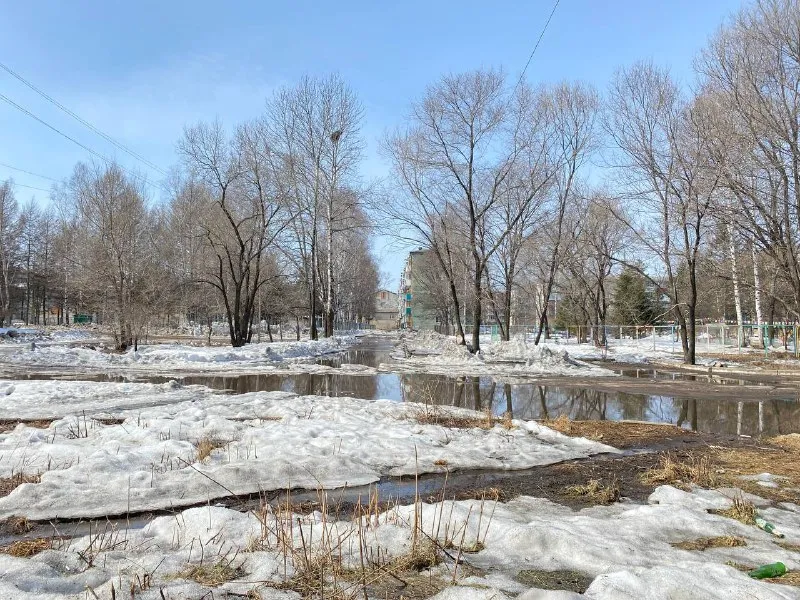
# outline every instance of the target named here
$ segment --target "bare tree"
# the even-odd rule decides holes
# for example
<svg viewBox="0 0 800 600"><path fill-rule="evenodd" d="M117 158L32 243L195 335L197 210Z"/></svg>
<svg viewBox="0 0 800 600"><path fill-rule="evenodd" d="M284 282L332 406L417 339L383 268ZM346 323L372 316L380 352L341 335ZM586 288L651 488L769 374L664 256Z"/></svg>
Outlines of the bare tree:
<svg viewBox="0 0 800 600"><path fill-rule="evenodd" d="M800 20L800 4L795 0L758 0L740 11L712 40L698 62L706 86L715 96L720 107L714 138L714 155L723 170L725 184L735 202L730 221L775 262L791 293L786 306L797 320L800 316L800 125L800 30L797 25Z"/></svg>
<svg viewBox="0 0 800 600"><path fill-rule="evenodd" d="M457 337L460 343L465 343L455 271L461 259L460 247L466 247L472 281L472 350L480 351L480 327L483 320L484 283L488 263L526 216L555 171L549 164L551 141L541 109L541 98L522 84L508 91L503 75L495 71L476 71L444 77L429 89L421 102L413 105L408 130L391 135L385 146L393 163L396 182L402 191L397 202L382 204L382 213L395 227L394 236L421 242L432 250L447 279L453 303Z"/></svg>
<svg viewBox="0 0 800 600"><path fill-rule="evenodd" d="M675 319L678 323L685 363L695 364L695 332L697 301L697 267L708 224L708 217L721 183L721 171L711 158L708 145L711 129L713 105L702 96L689 101L682 98L676 84L665 71L645 62L618 72L610 89L607 129L618 150L621 189L628 201L627 213L617 212L637 241L641 251L662 268ZM627 266L637 268L637 264L628 259ZM654 278L649 277L655 286L660 286Z"/></svg>
<svg viewBox="0 0 800 600"><path fill-rule="evenodd" d="M318 298L322 298L324 333L326 337L333 336L335 313L335 276L333 255L336 237L343 229L342 222L350 212L348 201L359 198L341 191L356 188L356 176L362 150L360 128L363 110L355 94L338 75L323 78L304 77L297 86L279 90L267 104L266 121L275 145L275 158L280 164L283 187L297 217L292 224L301 275L305 278L309 294L312 339L316 337L316 309ZM320 236L324 239L324 261L320 260Z"/></svg>
<svg viewBox="0 0 800 600"><path fill-rule="evenodd" d="M200 124L185 130L179 149L189 170L206 188L206 193L198 195L198 214L211 260L199 279L217 290L224 306L232 346L237 347L251 341L256 296L264 280L261 268L264 255L284 229L288 217L285 205L274 183L275 178L270 157L271 149L267 129L259 122L248 123L239 127L233 139L226 138L220 122Z"/></svg>
<svg viewBox="0 0 800 600"><path fill-rule="evenodd" d="M549 207L550 224L540 232L548 238L548 253L542 270L540 299L542 303L535 343L539 343L542 335L547 329L547 308L556 280L559 265L565 254L566 218L569 205L577 200L576 187L579 182L580 171L596 148L596 121L599 108L599 98L593 88L580 84L561 84L553 89L550 114L554 124L556 138L554 164L557 170Z"/></svg>
<svg viewBox="0 0 800 600"><path fill-rule="evenodd" d="M0 326L4 326L11 316L11 296L13 281L18 270L21 251L20 240L25 224L15 197L12 180L0 183Z"/></svg>
<svg viewBox="0 0 800 600"><path fill-rule="evenodd" d="M154 310L152 299L146 292L148 272L152 258L149 215L145 194L138 179L130 178L115 164L104 166L78 163L66 188L68 203L65 211L68 227L74 231L75 239L71 277L84 296L83 304L88 305L111 316L116 347L121 350L133 345L144 315Z"/></svg>

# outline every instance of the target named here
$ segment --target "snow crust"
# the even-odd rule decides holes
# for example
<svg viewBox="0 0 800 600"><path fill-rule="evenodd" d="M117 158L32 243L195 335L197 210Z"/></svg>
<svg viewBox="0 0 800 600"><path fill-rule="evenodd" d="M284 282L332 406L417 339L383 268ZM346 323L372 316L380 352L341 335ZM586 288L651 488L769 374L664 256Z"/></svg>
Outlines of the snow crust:
<svg viewBox="0 0 800 600"><path fill-rule="evenodd" d="M565 376L584 376L588 377L617 376L614 372L573 358L562 348L545 345L534 346L523 338L516 338L509 341L481 342L481 352L473 354L466 346L457 344L453 336L445 336L429 330L405 336L402 341L403 351L393 355L396 363L380 365L380 370L404 373L417 372L458 376L493 376L516 377Z"/></svg>
<svg viewBox="0 0 800 600"><path fill-rule="evenodd" d="M140 346L138 351L129 350L123 353L115 353L84 347L67 347L62 345L9 347L0 352L0 364L44 370L53 369L79 370L84 373L98 372L126 374L186 374L235 373L239 374L288 371L313 372L331 369L320 365L303 365L299 363L344 350L356 341L356 336L339 336L320 340L291 341L249 344L238 349L227 346L194 346L183 344L159 344ZM353 366L352 372L375 373L373 369Z"/></svg>
<svg viewBox="0 0 800 600"><path fill-rule="evenodd" d="M782 560L791 571L800 567L799 555L776 545L769 534L725 517L707 514L706 508L731 502L724 494L705 490L684 491L660 487L646 505L623 504L574 511L541 498L521 497L506 503L466 501L419 505L422 531L443 546L458 532L458 543L474 544L479 538L484 547L480 552L462 555L462 560L484 573L478 577L462 565L456 586L449 586L452 563L432 568L429 577L442 582L443 589L434 599L459 600L518 598L525 600L649 600L757 598L761 600L800 599L800 589L754 580L725 562L760 564ZM167 597L201 597L209 589L178 576L188 566L234 556L242 576L213 590L216 598L228 593L245 595L254 588L262 598L279 599L298 597L274 587L296 572L266 531L283 530L293 548L310 548L312 553L319 553L325 539L346 540L336 547L345 568L359 565L359 530L370 554L390 559L407 553L412 543L415 506L399 506L378 517L363 517L360 522L324 518L320 512L279 516L269 510L261 515L208 505L157 518L138 528L121 528L72 540L69 544L26 559L0 554L0 597L62 599L83 597L87 586L100 598L110 597L111 583L124 588L139 575L153 571L156 585L136 598L156 599L162 587ZM523 570L551 570L572 569L594 580L584 594L528 588L514 579ZM719 535L736 535L747 541L745 547L678 550L672 543ZM794 504L764 511L794 540L800 535L800 512ZM98 552L90 568L81 558L104 542L107 548Z"/></svg>
<svg viewBox="0 0 800 600"><path fill-rule="evenodd" d="M102 384L83 383L72 386L75 412L67 416L65 400L57 408L63 416L44 430L22 424L0 436L0 478L16 473L41 474L41 483L21 485L0 501L0 519L15 515L36 519L92 517L148 511L196 504L226 496L297 487L310 489L366 485L383 477L442 471L446 467L456 469L521 469L615 450L608 446L580 438L570 438L534 422L514 421L511 430L497 423L492 429L446 427L418 422L421 414L435 410L437 419L452 416L485 419L481 413L450 407L427 408L420 404L357 400L348 397L300 396L282 392L260 392L230 396L199 390L195 398L174 402L191 390L145 384ZM96 396L112 397L115 387L124 385L132 397L168 398L172 403L134 409L111 408ZM46 410L53 387L64 382L26 382L20 391L27 400L27 415ZM104 424L81 415L84 406L103 407L108 414L125 419L121 424ZM218 446L205 461L198 460L196 446L204 438ZM16 391L0 398L10 407Z"/></svg>

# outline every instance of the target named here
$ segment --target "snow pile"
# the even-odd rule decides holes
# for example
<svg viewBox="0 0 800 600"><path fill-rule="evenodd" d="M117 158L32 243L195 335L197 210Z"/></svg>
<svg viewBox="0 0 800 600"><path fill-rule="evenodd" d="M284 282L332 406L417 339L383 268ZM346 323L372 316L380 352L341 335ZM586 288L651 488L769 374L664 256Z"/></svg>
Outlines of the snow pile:
<svg viewBox="0 0 800 600"><path fill-rule="evenodd" d="M549 375L556 376L615 376L614 372L572 358L564 349L544 345L534 346L521 337L508 341L484 342L480 353L471 353L468 346L456 344L455 338L424 330L401 342L409 352L410 356L405 353L393 355L397 363L380 365L380 370L411 373L420 372L445 375L464 376L536 377Z"/></svg>
<svg viewBox="0 0 800 600"><path fill-rule="evenodd" d="M146 407L201 400L221 393L202 386L184 386L173 380L164 384L67 381L54 380L32 381L18 380L12 381L0 380L0 413L3 419L28 420L62 418L69 415L91 415L101 413L107 415L123 411L132 411Z"/></svg>
<svg viewBox="0 0 800 600"><path fill-rule="evenodd" d="M33 366L50 369L76 369L120 373L199 373L236 371L241 372L256 372L273 369L276 364L308 361L320 356L344 350L356 340L352 335L313 341L301 341L249 344L240 348L225 346L193 346L182 344L161 344L140 346L138 351L130 350L124 353L116 353L85 348L73 348L58 346L15 348L13 352L0 353L0 362L17 366Z"/></svg>
<svg viewBox="0 0 800 600"><path fill-rule="evenodd" d="M401 340L405 342L410 350L414 353L439 353L444 352L457 345L455 342L455 337L443 335L431 330L425 330L414 333L408 333L401 336Z"/></svg>
<svg viewBox="0 0 800 600"><path fill-rule="evenodd" d="M211 589L180 576L189 565L209 564L235 556L235 577L214 590L215 597L251 595L270 600L296 598L296 594L275 589L296 573L297 560L280 550L289 547L302 556L307 548L316 556L331 546L344 567L354 570L376 556L388 561L406 554L413 543L415 518L419 518L424 539L435 539L440 547L479 548L478 553L449 552L462 560L452 587L453 565L450 559L422 575L442 588L435 600L501 600L506 598L580 600L669 600L678 598L786 600L800 597L797 588L754 580L727 563L754 565L781 560L792 571L800 566L797 553L777 546L769 534L731 519L707 513L706 508L729 505L731 500L718 492L697 490L689 493L666 487L657 489L648 505L619 504L574 511L541 498L521 497L507 503L464 501L396 507L381 515L353 521L326 519L319 511L307 515L243 512L212 506L188 509L173 515L155 518L142 528L96 533L26 559L0 554L0 598L64 600L91 589L95 597L110 598L112 583L125 591L146 573L154 573L151 590L136 593L137 598L157 600L162 588L164 597L201 598ZM529 588L519 582L521 572L562 570L576 571L592 581L584 595ZM800 534L800 507L788 504L762 512L795 540ZM747 546L684 550L671 544L724 535L741 537ZM95 558L89 567L85 557ZM275 532L282 532L280 545ZM333 493L327 502L336 503Z"/></svg>
<svg viewBox="0 0 800 600"><path fill-rule="evenodd" d="M294 395L282 392L257 392L234 397L202 393L194 400L134 410L107 411L126 420L110 426L80 415L84 404L96 405L91 384L83 384L83 399L75 400L75 414L53 422L46 430L22 425L0 436L0 478L16 473L41 474L41 484L24 484L0 500L0 519L19 514L32 519L73 518L155 510L201 503L224 496L298 487L310 489L365 485L386 477L441 471L444 464L453 469L522 469L615 450L611 447L580 438L570 438L533 422L516 421L510 430L496 423L491 429L481 428L486 419L481 413L449 407L436 407L438 421L452 416L476 420L471 428L450 428L424 422L419 416L428 409L419 404ZM207 459L199 460L197 447L205 439L217 447ZM143 393L177 394L150 386Z"/></svg>

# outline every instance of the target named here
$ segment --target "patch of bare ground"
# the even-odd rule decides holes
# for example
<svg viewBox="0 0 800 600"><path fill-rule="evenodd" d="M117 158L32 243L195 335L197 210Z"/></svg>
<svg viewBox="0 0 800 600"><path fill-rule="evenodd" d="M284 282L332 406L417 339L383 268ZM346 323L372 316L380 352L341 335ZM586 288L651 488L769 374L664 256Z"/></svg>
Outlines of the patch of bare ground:
<svg viewBox="0 0 800 600"><path fill-rule="evenodd" d="M8 478L0 478L0 498L8 495L19 486L26 483L40 483L40 474L33 475L22 473L17 473Z"/></svg>
<svg viewBox="0 0 800 600"><path fill-rule="evenodd" d="M704 537L670 544L674 547L685 550L694 550L703 551L710 548L731 547L738 547L747 545L744 539L733 536L718 536L714 537Z"/></svg>
<svg viewBox="0 0 800 600"><path fill-rule="evenodd" d="M656 424L625 421L602 421L598 420L582 421L569 420L564 414L555 419L542 421L542 424L564 434L574 437L583 437L610 445L622 449L634 447L645 447L652 444L663 444L665 440L669 440L696 437L697 433L669 424Z"/></svg>
<svg viewBox="0 0 800 600"><path fill-rule="evenodd" d="M788 551L793 552L800 553L800 544L788 542L780 541L775 541L776 545Z"/></svg>
<svg viewBox="0 0 800 600"><path fill-rule="evenodd" d="M510 416L505 416L502 418L497 418L489 411L485 411L479 415L457 415L434 405L427 405L415 412L412 417L416 422L426 425L438 425L443 427L465 429L479 428L484 429L492 429L495 425L499 424L508 429L514 428Z"/></svg>
<svg viewBox="0 0 800 600"><path fill-rule="evenodd" d="M93 417L93 420L103 425L109 426L110 425L119 425L124 423L125 419L116 417Z"/></svg>
<svg viewBox="0 0 800 600"><path fill-rule="evenodd" d="M617 502L620 498L620 489L615 479L605 486L600 480L592 479L585 484L581 485L573 485L565 487L565 494L572 497L578 497L583 498L587 503L602 505L609 505Z"/></svg>
<svg viewBox="0 0 800 600"><path fill-rule="evenodd" d="M592 576L577 571L567 570L548 571L538 570L522 570L517 575L515 579L521 583L538 589L571 591L580 594L584 593L594 579Z"/></svg>
<svg viewBox="0 0 800 600"><path fill-rule="evenodd" d="M0 547L0 553L7 554L16 557L30 557L40 553L53 547L53 542L52 538L36 538L29 540L24 540L16 541L9 545Z"/></svg>
<svg viewBox="0 0 800 600"><path fill-rule="evenodd" d="M226 440L223 440L212 437L203 437L195 442L196 454L196 460L199 462L203 462L210 457L214 450L226 447L230 442Z"/></svg>
<svg viewBox="0 0 800 600"><path fill-rule="evenodd" d="M49 428L53 420L43 419L30 420L6 419L0 419L0 433L13 430L20 424L24 424L29 427L44 429Z"/></svg>
<svg viewBox="0 0 800 600"><path fill-rule="evenodd" d="M752 502L745 500L739 493L733 498L731 507L724 509L710 509L708 512L733 519L747 525L755 525L756 509Z"/></svg>
<svg viewBox="0 0 800 600"><path fill-rule="evenodd" d="M193 565L175 574L175 577L194 581L202 585L211 587L215 587L227 582L243 577L245 573L241 566L235 566L232 559L222 559L214 563Z"/></svg>
<svg viewBox="0 0 800 600"><path fill-rule="evenodd" d="M678 457L677 453L668 452L660 455L658 464L652 468L644 472L641 477L643 482L650 485L660 485L667 484L682 488L686 488L692 484L704 487L714 487L716 483L716 478L712 468L712 464L709 455L690 453L683 457Z"/></svg>

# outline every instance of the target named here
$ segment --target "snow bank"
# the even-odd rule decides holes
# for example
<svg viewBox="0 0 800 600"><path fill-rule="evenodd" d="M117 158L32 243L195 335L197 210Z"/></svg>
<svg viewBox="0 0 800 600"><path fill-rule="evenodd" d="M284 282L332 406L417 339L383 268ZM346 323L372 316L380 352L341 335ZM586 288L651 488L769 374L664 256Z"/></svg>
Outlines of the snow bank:
<svg viewBox="0 0 800 600"><path fill-rule="evenodd" d="M424 331L402 339L403 353L394 355L397 363L380 365L380 370L406 373L422 372L458 376L493 376L516 377L561 376L616 376L614 372L572 358L564 349L543 345L536 346L529 344L522 338L505 341L482 343L481 353L472 354L466 346L455 343L455 338L428 331Z"/></svg>
<svg viewBox="0 0 800 600"><path fill-rule="evenodd" d="M35 381L17 380L0 380L0 415L4 419L28 420L62 418L68 415L110 413L135 410L150 406L200 400L221 393L202 386L183 386L174 380L164 384L95 382L52 380Z"/></svg>
<svg viewBox="0 0 800 600"><path fill-rule="evenodd" d="M13 352L0 352L0 364L19 367L34 367L39 370L46 369L63 369L89 372L166 374L213 373L234 371L240 374L273 371L297 363L344 350L357 340L353 335L313 341L302 341L250 344L240 348L224 347L193 346L182 344L161 344L140 346L138 351L130 350L124 353L115 353L87 348L73 348L58 346L13 348Z"/></svg>
<svg viewBox="0 0 800 600"><path fill-rule="evenodd" d="M42 430L22 425L0 436L0 478L16 473L41 474L41 484L24 484L0 501L0 518L21 514L31 519L70 518L139 512L196 504L224 496L298 487L311 489L366 485L383 477L442 471L442 464L454 469L521 469L615 450L609 446L579 438L570 438L533 422L515 421L512 429L502 427L458 429L417 422L421 411L429 410L418 404L295 395L281 392L261 392L232 396L199 392L192 400L173 403L184 390L141 384L125 384L132 397L151 395L152 402L162 405L130 410L112 410L107 401L93 398L97 395L109 398L115 390L106 384L84 383L68 392L82 395L73 406L103 406L107 412L126 419L120 425L106 425L81 416L66 416ZM48 386L58 382L29 382L25 397L34 398L37 383L43 388L39 399L30 401L42 407L49 402ZM205 437L219 446L206 461L198 461L196 444ZM481 413L450 407L435 407L437 416L482 417ZM66 398L56 399L63 414ZM2 397L6 403L17 393Z"/></svg>
<svg viewBox="0 0 800 600"><path fill-rule="evenodd" d="M708 514L704 506L731 502L716 492L661 489L648 505L620 504L574 511L541 498L521 497L507 503L465 501L397 507L377 517L371 516L359 521L329 521L318 512L279 516L269 511L258 515L212 506L188 509L173 515L156 518L141 528L113 530L73 540L70 544L24 559L0 554L0 597L67 599L90 588L98 598L109 598L112 583L125 590L145 573L154 573L151 592L137 593L137 598L157 599L162 587L166 597L202 597L210 589L179 577L187 565L212 564L221 557L236 557L235 564L241 568L237 578L214 589L215 596L246 595L253 589L264 599L297 598L292 593L274 589L295 574L295 562L280 551L283 542L297 551L306 547L317 554L326 538L345 567L357 567L364 558L379 556L387 561L405 554L411 546L416 515L425 534L443 546L453 544L484 548L476 553L462 554L456 585L451 587L452 562L448 560L423 575L443 587L436 600L498 600L515 597L525 600L648 600L756 598L760 600L800 599L798 588L759 581L724 563L759 564L781 560L792 571L800 566L798 554L777 546L769 534L725 517ZM577 571L592 581L584 595L530 588L515 580L523 570L553 571L562 569ZM672 543L723 535L739 536L748 545L692 551L675 548ZM800 536L800 512L794 504L767 513L793 540ZM283 532L282 544L275 543L277 531ZM89 568L81 557L95 557Z"/></svg>

